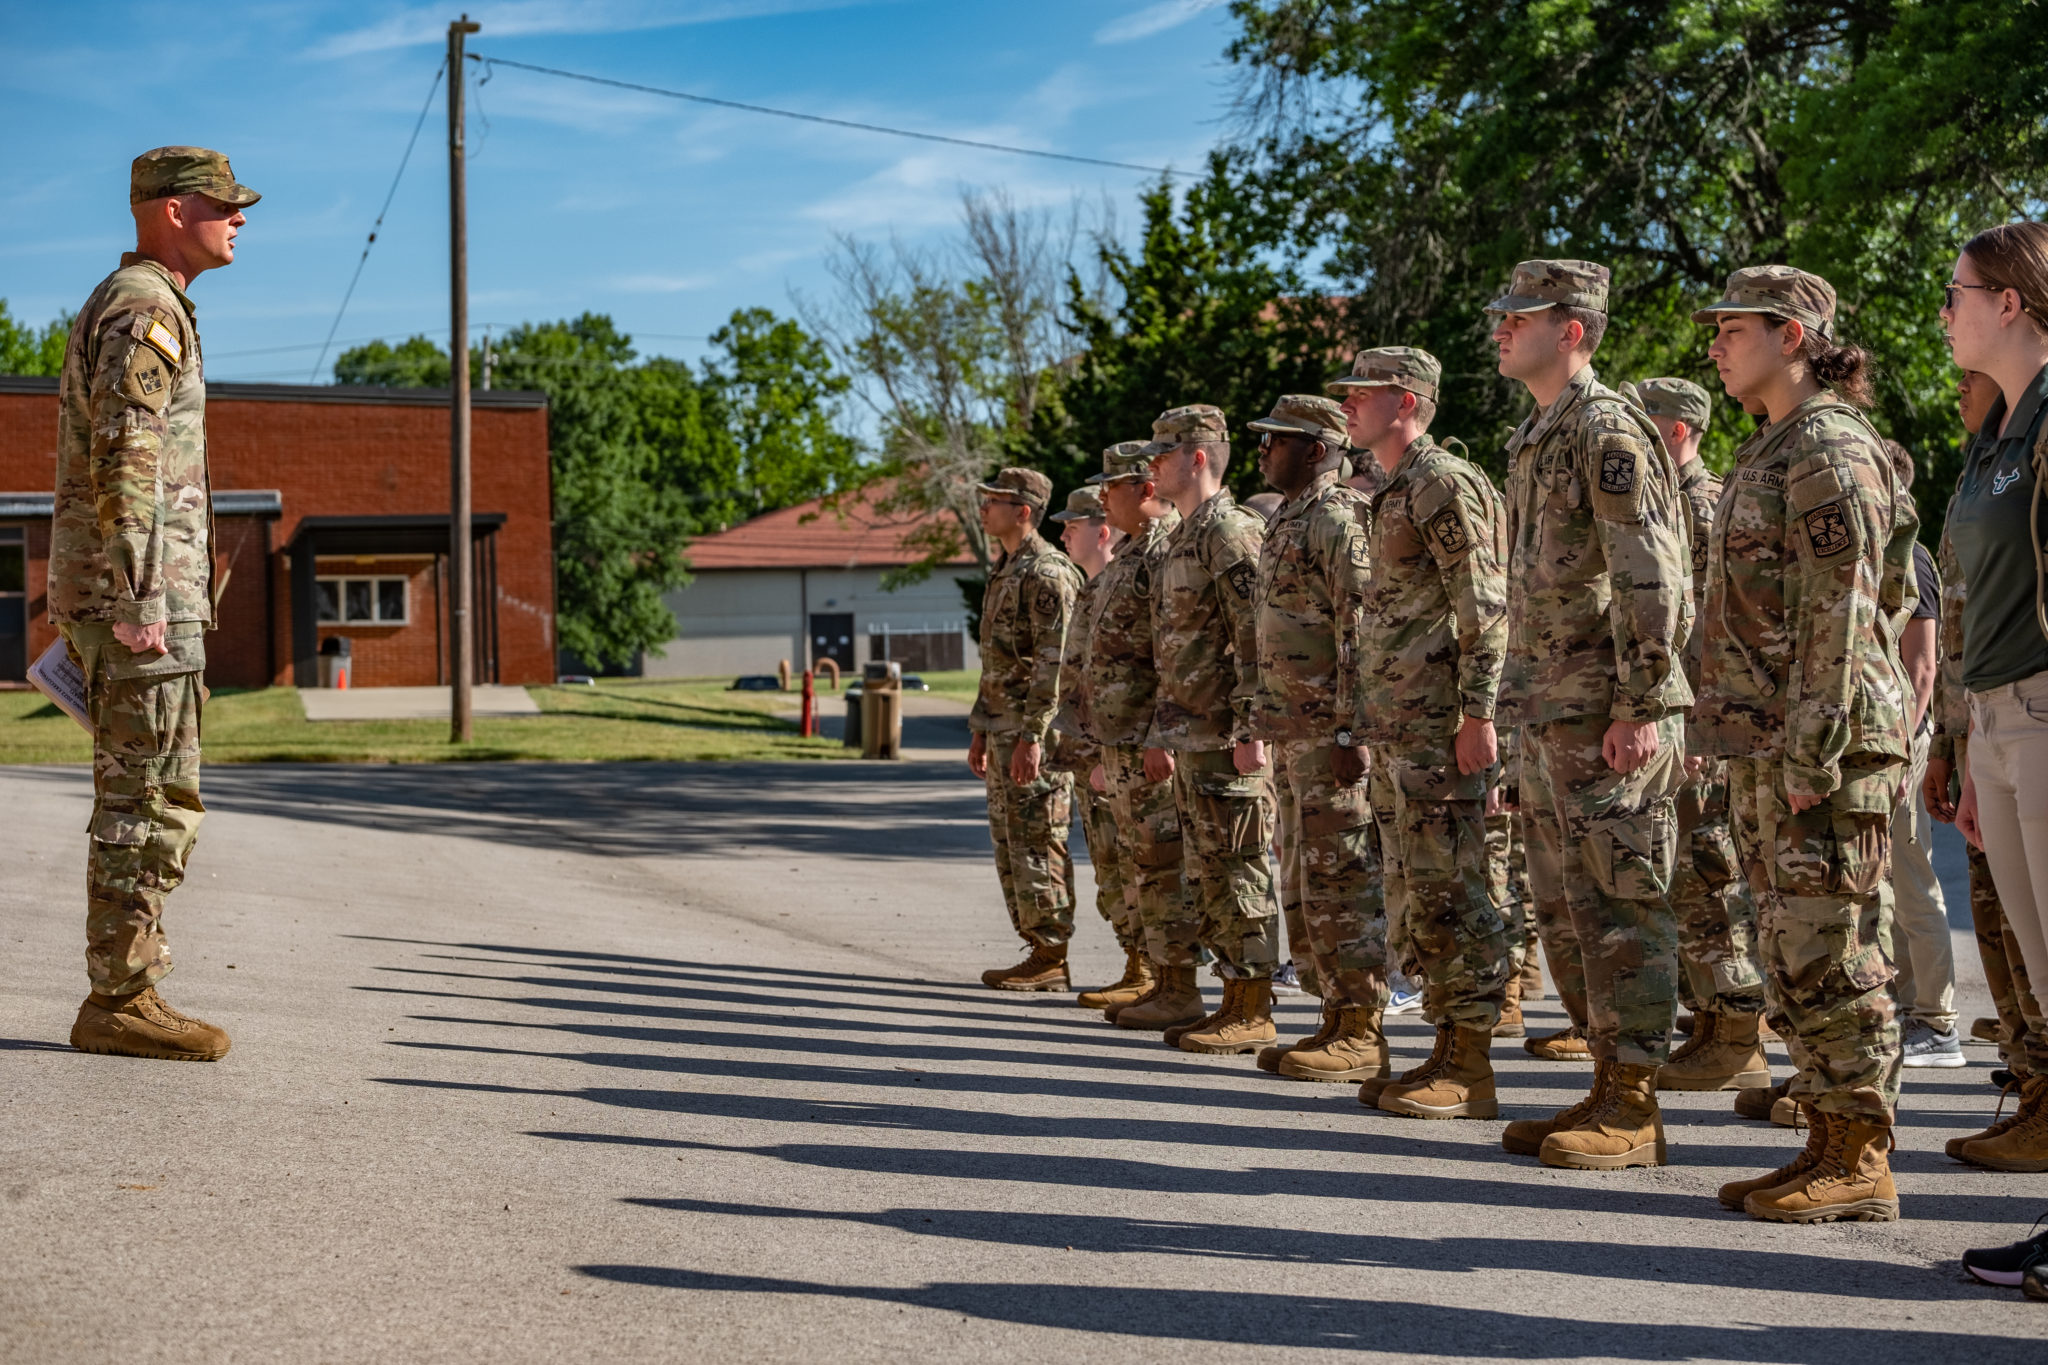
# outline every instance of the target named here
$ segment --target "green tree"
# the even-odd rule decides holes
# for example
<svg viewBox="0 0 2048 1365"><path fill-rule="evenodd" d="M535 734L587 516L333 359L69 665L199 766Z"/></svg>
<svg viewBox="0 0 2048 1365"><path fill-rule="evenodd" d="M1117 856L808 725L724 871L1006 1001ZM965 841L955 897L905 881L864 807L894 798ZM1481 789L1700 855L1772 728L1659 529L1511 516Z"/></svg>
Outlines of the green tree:
<svg viewBox="0 0 2048 1365"><path fill-rule="evenodd" d="M1150 438L1152 420L1169 407L1198 402L1220 406L1234 429L1231 485L1245 494L1263 487L1243 423L1265 415L1276 397L1289 392L1322 393L1322 384L1348 360L1339 338L1334 305L1309 289L1299 267L1274 253L1282 231L1256 186L1246 181L1243 157L1217 154L1207 174L1176 207L1170 187L1162 182L1142 196L1143 230L1136 253L1106 238L1097 252L1111 286L1107 296L1072 278L1064 318L1077 359L1051 399L1039 407L1032 437L1040 466L1054 478L1057 499L1100 468L1100 450L1117 440Z"/></svg>
<svg viewBox="0 0 2048 1365"><path fill-rule="evenodd" d="M0 373L27 376L60 376L73 314L67 313L40 329L18 321L10 313L5 300L0 298Z"/></svg>
<svg viewBox="0 0 2048 1365"><path fill-rule="evenodd" d="M674 638L675 621L662 598L688 581L685 550L690 538L767 510L829 492L853 470L855 446L832 429L833 403L845 387L817 340L765 310L740 310L713 339L717 350L699 370L666 357L638 360L630 339L604 314L518 327L493 341L493 387L538 390L548 394L559 632L561 647L596 667L621 666ZM407 387L446 385L450 372L446 352L422 336L396 347L375 343L347 352L336 361L336 381ZM469 356L473 383L481 380L481 345Z"/></svg>
<svg viewBox="0 0 2048 1365"><path fill-rule="evenodd" d="M1441 425L1489 452L1526 405L1495 373L1480 310L1520 257L1583 256L1614 268L1613 325L1599 365L1617 380L1657 372L1687 375L1720 392L1689 313L1740 266L1779 260L1823 273L1842 294L1844 336L1873 350L1881 364L1878 423L1914 449L1937 480L1952 461L1956 433L1935 303L1957 245L1976 227L2040 209L2048 31L2035 0L1847 0L1682 0L1653 6L1616 0L1236 0L1242 32L1229 51L1242 68L1241 107L1261 163L1246 177L1292 224L1285 245L1298 259L1319 255L1346 300L1347 329L1363 342L1424 344L1446 362L1447 394ZM1724 406L1712 448L1724 458L1743 424Z"/></svg>
<svg viewBox="0 0 2048 1365"><path fill-rule="evenodd" d="M338 384L404 388L449 386L451 374L447 351L423 335L416 335L395 347L379 340L346 351L335 360L334 381Z"/></svg>

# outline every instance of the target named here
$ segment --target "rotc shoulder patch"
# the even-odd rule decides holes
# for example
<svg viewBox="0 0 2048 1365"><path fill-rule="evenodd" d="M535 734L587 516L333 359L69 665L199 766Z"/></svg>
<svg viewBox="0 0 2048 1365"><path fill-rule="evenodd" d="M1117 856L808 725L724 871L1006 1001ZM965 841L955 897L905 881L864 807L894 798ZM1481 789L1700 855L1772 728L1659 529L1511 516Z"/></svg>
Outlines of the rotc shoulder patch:
<svg viewBox="0 0 2048 1365"><path fill-rule="evenodd" d="M1462 554L1471 547L1471 541L1462 519L1454 508L1446 508L1433 516L1428 524L1430 533L1444 556L1456 556Z"/></svg>
<svg viewBox="0 0 2048 1365"><path fill-rule="evenodd" d="M1250 602L1255 594L1257 579L1257 567L1250 562L1244 561L1230 567L1226 572L1226 578L1232 589L1241 601Z"/></svg>
<svg viewBox="0 0 2048 1365"><path fill-rule="evenodd" d="M1034 609L1039 616L1046 617L1056 615L1060 609L1060 595L1051 584L1042 584L1038 587L1034 600Z"/></svg>
<svg viewBox="0 0 2048 1365"><path fill-rule="evenodd" d="M1598 483L1601 492L1616 496L1626 496L1634 492L1637 478L1637 453L1626 442L1604 437L1600 443Z"/></svg>
<svg viewBox="0 0 2048 1365"><path fill-rule="evenodd" d="M1817 559L1831 557L1852 547L1855 539L1846 515L1839 502L1832 502L1804 514L1804 522L1808 538Z"/></svg>

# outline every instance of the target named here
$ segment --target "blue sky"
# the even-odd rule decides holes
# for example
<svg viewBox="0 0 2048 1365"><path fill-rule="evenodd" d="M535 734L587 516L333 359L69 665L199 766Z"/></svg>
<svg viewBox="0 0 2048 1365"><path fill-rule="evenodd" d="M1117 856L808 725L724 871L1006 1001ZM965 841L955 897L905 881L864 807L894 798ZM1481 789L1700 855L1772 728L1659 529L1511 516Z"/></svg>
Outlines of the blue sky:
<svg viewBox="0 0 2048 1365"><path fill-rule="evenodd" d="M388 3L37 4L0 0L0 121L11 130L12 183L0 200L0 293L17 317L39 323L77 305L132 239L125 198L128 161L153 145L193 142L227 151L240 178L261 191L235 265L200 279L196 288L212 379L306 380L426 95L460 0L438 7ZM501 68L487 81L471 62L471 318L480 326L607 311L651 353L691 356L735 307L758 304L789 313L792 289L815 295L828 287L821 263L835 232L930 241L952 229L962 186L1004 188L1025 204L1111 197L1127 230L1146 176L870 135L688 104ZM474 52L818 114L1150 165L1193 168L1228 129L1230 16L1218 0L605 0L470 0ZM423 331L446 338L446 114L438 97L338 337L346 341Z"/></svg>

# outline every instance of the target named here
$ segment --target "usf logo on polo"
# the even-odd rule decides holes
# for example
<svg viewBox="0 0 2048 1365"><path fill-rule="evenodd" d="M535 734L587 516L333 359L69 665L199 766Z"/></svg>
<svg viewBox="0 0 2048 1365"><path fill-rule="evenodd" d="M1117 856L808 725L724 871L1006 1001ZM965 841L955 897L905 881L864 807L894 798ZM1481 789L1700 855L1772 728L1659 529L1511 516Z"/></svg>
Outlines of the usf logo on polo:
<svg viewBox="0 0 2048 1365"><path fill-rule="evenodd" d="M1993 496L2002 495L2020 476L2021 471L2016 468L2001 472L1994 476L1992 491Z"/></svg>

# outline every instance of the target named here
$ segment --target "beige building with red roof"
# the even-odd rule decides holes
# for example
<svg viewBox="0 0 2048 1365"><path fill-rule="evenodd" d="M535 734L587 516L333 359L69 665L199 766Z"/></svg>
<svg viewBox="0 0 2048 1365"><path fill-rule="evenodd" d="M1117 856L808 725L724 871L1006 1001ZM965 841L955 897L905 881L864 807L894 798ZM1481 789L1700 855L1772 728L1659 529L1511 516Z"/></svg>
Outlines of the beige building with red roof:
<svg viewBox="0 0 2048 1365"><path fill-rule="evenodd" d="M694 581L665 599L678 623L678 637L643 663L645 676L696 677L773 673L784 659L798 672L820 657L831 657L846 671L878 659L898 659L908 672L979 667L978 650L966 630L966 612L956 579L975 573L974 557L965 552L921 582L891 591L882 587L884 575L918 561L921 553L905 546L906 537L935 521L935 516L881 511L866 497L852 496L832 510L818 500L775 511L693 542L685 554Z"/></svg>

